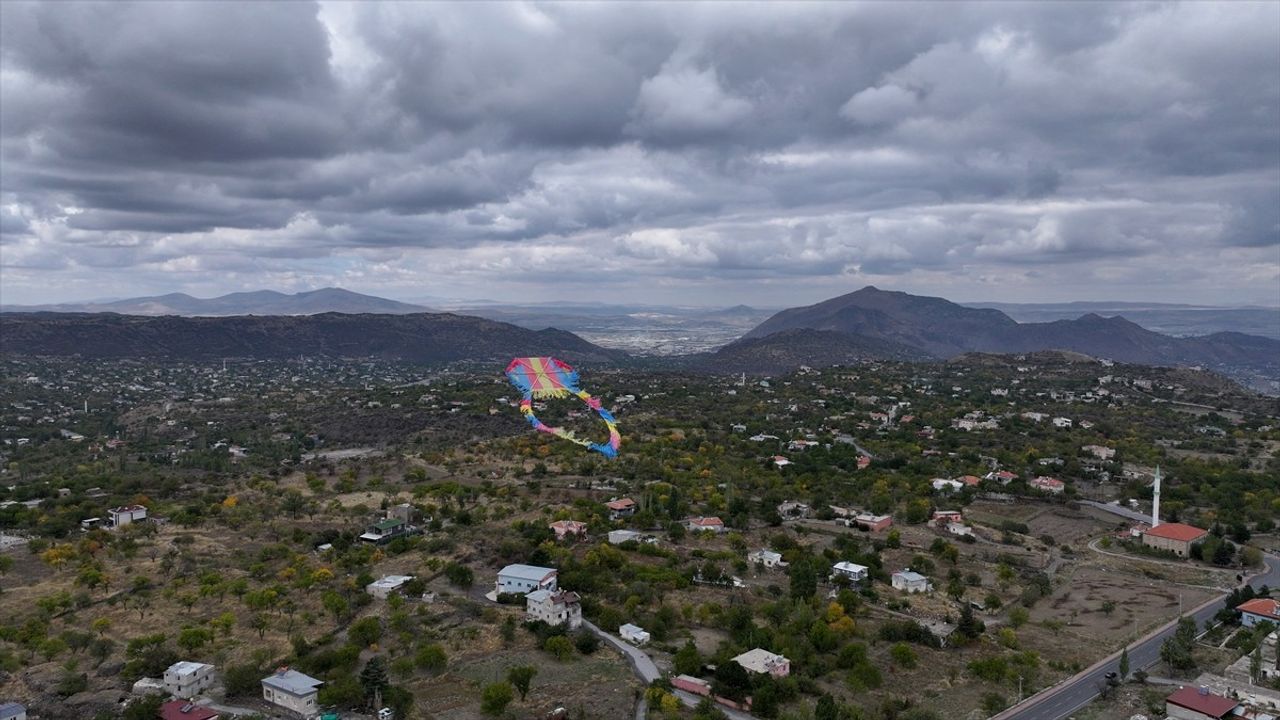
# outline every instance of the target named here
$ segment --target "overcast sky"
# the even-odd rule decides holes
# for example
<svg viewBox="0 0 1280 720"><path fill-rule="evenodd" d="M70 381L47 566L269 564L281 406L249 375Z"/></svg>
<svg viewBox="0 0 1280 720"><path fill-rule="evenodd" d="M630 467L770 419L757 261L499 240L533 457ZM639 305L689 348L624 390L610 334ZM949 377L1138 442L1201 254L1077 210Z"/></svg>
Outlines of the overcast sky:
<svg viewBox="0 0 1280 720"><path fill-rule="evenodd" d="M335 285L384 296L767 305L805 304L870 285L967 301L1142 300L1280 304L1280 3L795 4L340 4L297 2L23 4L6 0L0 8L0 302L29 303L184 291L201 297L247 289L303 290Z"/></svg>

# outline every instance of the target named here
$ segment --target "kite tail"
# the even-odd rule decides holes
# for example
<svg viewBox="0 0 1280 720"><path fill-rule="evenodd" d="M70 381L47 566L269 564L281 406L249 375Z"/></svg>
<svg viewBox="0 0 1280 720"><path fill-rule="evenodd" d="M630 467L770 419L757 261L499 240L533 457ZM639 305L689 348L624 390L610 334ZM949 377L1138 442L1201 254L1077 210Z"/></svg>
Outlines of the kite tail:
<svg viewBox="0 0 1280 720"><path fill-rule="evenodd" d="M531 392L531 396L536 399L567 398L570 394L568 390L564 388L550 388L548 389L536 389Z"/></svg>

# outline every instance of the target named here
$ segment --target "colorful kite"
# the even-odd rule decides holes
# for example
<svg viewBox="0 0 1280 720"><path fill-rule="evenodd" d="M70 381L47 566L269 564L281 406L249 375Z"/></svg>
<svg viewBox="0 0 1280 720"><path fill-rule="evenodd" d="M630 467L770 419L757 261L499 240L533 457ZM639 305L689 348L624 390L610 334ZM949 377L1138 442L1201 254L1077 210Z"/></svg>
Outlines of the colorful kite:
<svg viewBox="0 0 1280 720"><path fill-rule="evenodd" d="M607 409L603 408L600 401L578 387L579 376L574 368L560 360L550 357L514 358L506 369L506 374L514 386L524 394L519 407L521 412L535 429L576 443L611 458L616 457L621 441L614 417ZM542 423L533 412L532 403L534 399L565 398L571 395L576 396L595 411L605 423L609 432L608 443L597 443L577 438L572 432Z"/></svg>

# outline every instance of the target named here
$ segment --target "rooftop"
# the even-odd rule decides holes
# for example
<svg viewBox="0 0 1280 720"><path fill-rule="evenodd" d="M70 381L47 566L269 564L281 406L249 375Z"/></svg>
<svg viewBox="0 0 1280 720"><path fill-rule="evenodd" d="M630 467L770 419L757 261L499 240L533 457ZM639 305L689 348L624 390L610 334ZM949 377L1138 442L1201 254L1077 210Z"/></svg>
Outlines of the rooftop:
<svg viewBox="0 0 1280 720"><path fill-rule="evenodd" d="M1203 690L1193 687L1183 687L1166 698L1166 702L1214 717L1224 717L1234 709L1239 703L1234 700Z"/></svg>
<svg viewBox="0 0 1280 720"><path fill-rule="evenodd" d="M1239 605L1235 608L1241 611L1263 616L1275 618L1280 618L1280 601L1266 598L1255 598Z"/></svg>
<svg viewBox="0 0 1280 720"><path fill-rule="evenodd" d="M1207 531L1196 527L1180 523L1163 523L1146 531L1145 535L1167 539L1188 542L1196 540L1207 535Z"/></svg>
<svg viewBox="0 0 1280 720"><path fill-rule="evenodd" d="M171 673L181 675L192 674L197 672L204 668L213 666L203 663L188 661L179 661L170 666L166 671L166 674Z"/></svg>
<svg viewBox="0 0 1280 720"><path fill-rule="evenodd" d="M540 582L549 576L555 574L557 571L551 568L521 564L511 564L502 569L498 572L499 577L510 577Z"/></svg>
<svg viewBox="0 0 1280 720"><path fill-rule="evenodd" d="M314 692L317 687L324 684L324 682L292 669L285 668L279 670L267 677L262 679L262 684L288 693L297 696L304 696Z"/></svg>

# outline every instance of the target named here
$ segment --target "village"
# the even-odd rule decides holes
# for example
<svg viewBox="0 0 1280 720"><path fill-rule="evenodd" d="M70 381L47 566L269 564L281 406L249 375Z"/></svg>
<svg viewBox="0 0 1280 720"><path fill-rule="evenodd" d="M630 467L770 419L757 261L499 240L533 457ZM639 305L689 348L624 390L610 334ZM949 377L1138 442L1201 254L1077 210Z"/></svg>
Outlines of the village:
<svg viewBox="0 0 1280 720"><path fill-rule="evenodd" d="M142 367L40 367L36 360L6 361L0 525L4 540L0 640L0 696L39 717L335 717L364 718L599 717L987 718L1070 678L1218 597L1237 601L1151 665L1110 677L1081 717L1264 717L1277 714L1276 599L1240 584L1268 572L1265 553L1277 550L1276 452L1280 438L1273 406L1186 371L1155 370L1048 356L930 366L879 364L764 378L602 370L598 377L624 431L624 454L609 463L524 431L509 388L471 367L419 372L400 366L288 363L167 369L152 382ZM584 414L546 402L538 411L586 436L599 431Z"/></svg>

